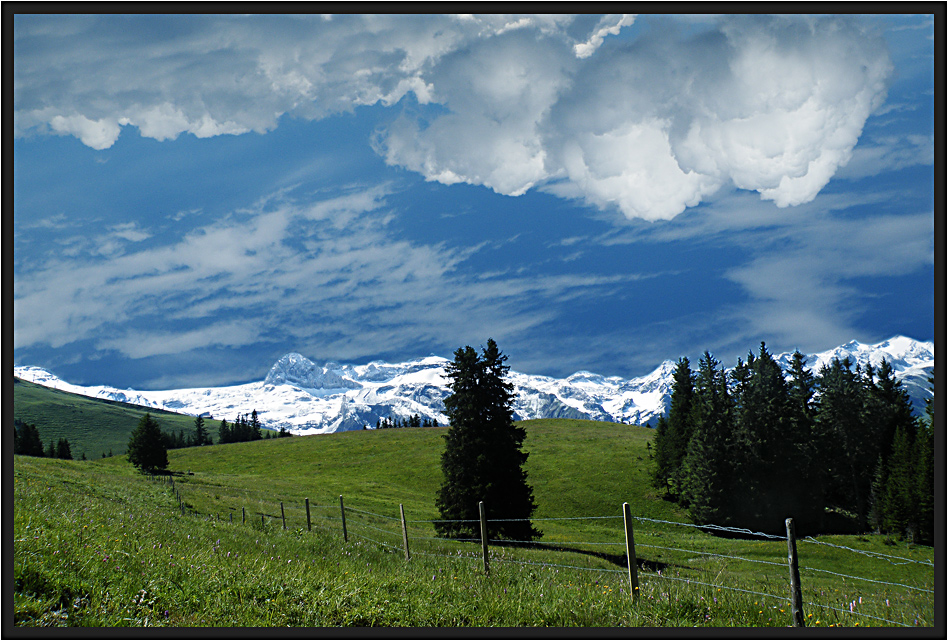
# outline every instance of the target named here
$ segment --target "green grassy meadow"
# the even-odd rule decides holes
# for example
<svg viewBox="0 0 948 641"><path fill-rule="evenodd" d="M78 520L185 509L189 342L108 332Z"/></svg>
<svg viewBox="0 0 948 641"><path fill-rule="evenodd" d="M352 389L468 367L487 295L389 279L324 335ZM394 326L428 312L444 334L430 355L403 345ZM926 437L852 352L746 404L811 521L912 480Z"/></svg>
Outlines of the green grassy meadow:
<svg viewBox="0 0 948 641"><path fill-rule="evenodd" d="M437 540L431 521L438 518L433 499L441 481L440 462L445 428L371 430L168 451L172 475L151 479L136 472L123 455L83 462L14 457L14 624L24 626L609 626L790 626L787 541L717 537L693 527L668 524L688 521L676 505L661 499L648 485L648 428L588 421L546 420L525 422L528 481L533 485L538 508L533 518L544 534L540 547L490 545L489 574L484 571L480 543ZM873 536L826 536L798 542L806 620L809 627L934 626L933 549ZM639 565L639 599L630 599L621 505L630 503ZM399 505L405 510L411 560L405 560ZM348 542L343 539L339 497L344 496ZM305 501L309 498L311 530L307 527Z"/></svg>
<svg viewBox="0 0 948 641"><path fill-rule="evenodd" d="M68 439L74 459L79 459L84 452L88 459L99 458L110 451L116 454L124 453L131 433L144 413L150 413L160 424L163 431L172 433L183 429L186 434L193 431L194 417L100 399L94 399L42 386L14 378L14 417L26 423L36 424L45 447L50 440ZM216 429L216 422L210 421L212 429Z"/></svg>

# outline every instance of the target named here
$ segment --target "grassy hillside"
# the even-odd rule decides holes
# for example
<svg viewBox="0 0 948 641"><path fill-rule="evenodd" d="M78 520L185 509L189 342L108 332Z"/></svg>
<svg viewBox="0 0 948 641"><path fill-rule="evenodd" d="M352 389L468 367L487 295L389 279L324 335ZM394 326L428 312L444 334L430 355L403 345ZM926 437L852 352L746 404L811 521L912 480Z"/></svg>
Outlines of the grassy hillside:
<svg viewBox="0 0 948 641"><path fill-rule="evenodd" d="M195 476L183 479L183 483L221 485L249 490L265 487L267 494L289 497L334 498L340 494L358 496L374 507L401 503L429 519L435 516L433 497L441 481L440 458L447 428L407 428L392 430L372 430L181 450L170 453L171 468L181 471L190 469ZM647 428L609 423L556 419L520 423L528 431L523 449L529 453L526 468L539 505L538 517L589 512L619 514L622 502L629 501L636 512L661 518L679 517L676 506L658 498L648 485L648 453L645 445L653 432Z"/></svg>
<svg viewBox="0 0 948 641"><path fill-rule="evenodd" d="M15 618L22 625L150 625L669 626L784 626L790 624L785 540L726 539L666 522L687 520L648 488L648 429L584 421L526 421L527 471L539 506L535 517L546 544L538 549L491 546L491 574L484 576L479 544L440 541L433 537L434 493L439 485L443 428L364 431L170 451L175 486L138 476L123 457L79 463L15 457ZM833 537L799 542L808 625L933 625L932 550L874 537ZM634 606L629 598L620 507L625 500L633 507L642 596ZM412 560L404 560L398 505L405 506ZM338 497L345 496L349 542L343 543ZM313 531L307 531L303 499L310 498ZM187 507L183 515L175 491ZM288 524L283 530L280 503Z"/></svg>
<svg viewBox="0 0 948 641"><path fill-rule="evenodd" d="M155 417L165 432L176 432L183 429L187 434L193 430L194 418L162 410L147 408L101 399L94 399L42 386L14 378L14 417L26 423L36 424L44 444L64 438L69 440L73 457L78 460L84 452L88 459L97 458L110 451L117 455L125 451L130 434L146 411ZM216 429L216 424L211 423L212 430Z"/></svg>

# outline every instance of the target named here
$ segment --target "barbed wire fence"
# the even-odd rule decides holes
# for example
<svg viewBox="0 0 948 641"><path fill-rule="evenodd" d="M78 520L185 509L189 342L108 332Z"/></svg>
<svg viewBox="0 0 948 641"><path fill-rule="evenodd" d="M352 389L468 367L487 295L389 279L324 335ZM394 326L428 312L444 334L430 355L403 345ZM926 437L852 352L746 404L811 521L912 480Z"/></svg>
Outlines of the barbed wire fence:
<svg viewBox="0 0 948 641"><path fill-rule="evenodd" d="M310 532L315 522L323 528L338 528L345 544L353 537L393 553L403 553L407 561L414 555L480 562L488 574L491 562L597 574L603 576L627 575L629 595L635 600L640 592L639 581L667 581L707 587L715 590L747 594L789 604L792 610L800 612L801 619L794 618L794 625L802 625L803 606L905 627L913 625L859 611L856 601L836 605L802 600L798 586L792 586L789 597L733 586L718 580L724 572L723 567L711 582L664 572L669 567L686 567L683 562L658 562L636 556L635 549L674 555L686 555L685 561L717 559L758 565L790 572L801 571L807 576L825 575L899 589L934 597L934 590L921 586L842 573L798 563L795 548L797 542L812 546L824 546L896 566L916 564L934 568L933 561L913 559L819 541L811 535L798 540L792 535L792 519L788 519L786 537L742 528L712 524L702 525L629 515L628 504L623 504L624 515L612 515L518 519L487 519L482 516L481 520L405 519L403 506L399 504L400 518L346 505L340 495L338 504L311 504L308 498L303 499L303 508L291 506L293 523L304 523ZM754 558L643 542L662 537L668 528L687 528L708 532L718 532L767 541L786 541L793 557L779 561ZM609 541L570 540L528 541L487 538L487 524L504 521L580 521L602 523L611 521L625 524L626 541L621 541L622 531L613 531L616 539ZM172 476L166 480L178 502L181 514L227 522L254 526L256 517L264 530L278 523L283 530L288 529L286 504L268 495L255 499L262 508L248 512L245 507L230 506L225 515L200 513L186 504ZM541 550L596 558L625 568L595 567L518 558L509 552L515 550ZM480 538L441 537L431 533L437 523L480 525ZM632 521L649 526L661 526L665 531L643 530L635 542L632 531ZM263 510L264 505L279 506L279 512ZM472 544L480 544L480 550L472 549Z"/></svg>

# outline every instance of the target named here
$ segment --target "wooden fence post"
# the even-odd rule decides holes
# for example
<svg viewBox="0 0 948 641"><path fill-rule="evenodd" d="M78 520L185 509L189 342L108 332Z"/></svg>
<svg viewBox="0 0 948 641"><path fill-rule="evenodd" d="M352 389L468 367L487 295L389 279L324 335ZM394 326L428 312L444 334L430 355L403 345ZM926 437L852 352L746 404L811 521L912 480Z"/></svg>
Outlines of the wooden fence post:
<svg viewBox="0 0 948 641"><path fill-rule="evenodd" d="M309 499L305 497L305 507L307 523L307 530L311 532L311 525L310 508Z"/></svg>
<svg viewBox="0 0 948 641"><path fill-rule="evenodd" d="M785 521L788 545L788 559L791 583L791 610L793 627L805 627L805 622L802 604L802 588L800 582L796 545L794 522L792 518L787 518Z"/></svg>
<svg viewBox="0 0 948 641"><path fill-rule="evenodd" d="M637 560L635 550L632 521L629 504L626 502L622 505L625 528L626 546L630 591L633 601L637 601L639 594L639 589L637 571Z"/></svg>
<svg viewBox="0 0 948 641"><path fill-rule="evenodd" d="M485 575L489 575L488 546L487 524L485 508L483 500L478 503L482 546L483 560Z"/></svg>
<svg viewBox="0 0 948 641"><path fill-rule="evenodd" d="M340 495L339 498L342 526L344 542L348 541L346 525L346 521L344 504L342 495Z"/></svg>
<svg viewBox="0 0 948 641"><path fill-rule="evenodd" d="M403 536L403 542L405 553L406 562L410 560L410 556L408 539L405 515L403 505L401 504L399 505L400 511L402 532Z"/></svg>
<svg viewBox="0 0 948 641"><path fill-rule="evenodd" d="M286 520L285 516L284 505L282 501L280 503L281 510L282 528L282 529L286 530Z"/></svg>
<svg viewBox="0 0 948 641"><path fill-rule="evenodd" d="M242 507L242 524L246 524L246 511L245 507Z"/></svg>

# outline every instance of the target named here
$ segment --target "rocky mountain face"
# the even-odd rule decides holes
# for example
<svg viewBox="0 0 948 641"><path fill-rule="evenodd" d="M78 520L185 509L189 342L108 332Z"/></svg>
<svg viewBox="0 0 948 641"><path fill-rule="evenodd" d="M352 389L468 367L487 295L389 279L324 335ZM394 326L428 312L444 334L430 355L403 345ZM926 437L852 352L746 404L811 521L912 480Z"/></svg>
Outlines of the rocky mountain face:
<svg viewBox="0 0 948 641"><path fill-rule="evenodd" d="M262 382L226 387L155 391L120 390L103 386L85 387L70 385L38 367L15 367L16 377L75 393L230 421L255 409L263 426L273 429L285 428L296 434L316 434L373 427L382 418L405 419L414 415L447 424L443 400L450 394L443 371L448 360L435 356L394 364L375 362L364 365L317 364L298 353L288 353L277 361ZM511 372L509 377L515 388L514 415L517 420L544 418L576 418L652 426L668 409L675 361L667 360L645 377L626 379L581 371L562 379ZM848 358L854 364L877 366L885 357L912 398L916 412L921 414L930 392L927 380L934 367L934 343L896 337L873 346L854 342L806 358L808 367L815 373L834 358ZM793 354L774 355L783 368L788 368Z"/></svg>

